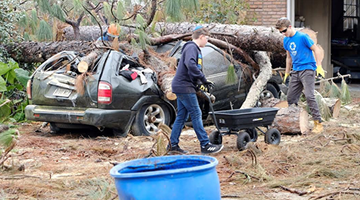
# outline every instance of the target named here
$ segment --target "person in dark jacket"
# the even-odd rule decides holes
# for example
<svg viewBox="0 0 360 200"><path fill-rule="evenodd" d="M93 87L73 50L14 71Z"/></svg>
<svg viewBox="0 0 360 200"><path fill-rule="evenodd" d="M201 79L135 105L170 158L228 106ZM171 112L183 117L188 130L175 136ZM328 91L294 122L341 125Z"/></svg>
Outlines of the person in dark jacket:
<svg viewBox="0 0 360 200"><path fill-rule="evenodd" d="M179 147L179 137L186 121L190 115L193 127L201 146L201 153L205 154L216 153L222 150L223 146L222 144L219 145L211 144L207 134L203 126L201 109L200 109L196 93L199 80L204 85L214 84L210 81L208 81L202 71L202 56L200 48L204 47L208 40L209 31L205 28L201 26L198 26L194 28L192 36L193 41L190 41L185 44L182 49L182 53L175 76L172 82L172 92L176 94L177 98L177 115L172 130L170 139L171 141L171 146L170 153L174 151L182 153L188 153Z"/></svg>

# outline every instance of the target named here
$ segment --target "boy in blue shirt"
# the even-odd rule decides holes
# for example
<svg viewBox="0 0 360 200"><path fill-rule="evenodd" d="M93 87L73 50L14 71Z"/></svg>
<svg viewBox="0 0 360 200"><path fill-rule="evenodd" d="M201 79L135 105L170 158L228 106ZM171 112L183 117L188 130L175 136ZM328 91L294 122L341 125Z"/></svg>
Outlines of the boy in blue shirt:
<svg viewBox="0 0 360 200"><path fill-rule="evenodd" d="M315 97L315 70L318 75L321 74L324 78L324 72L322 68L320 59L321 51L310 37L305 33L297 31L291 26L291 22L286 18L280 18L276 24L276 28L285 36L284 39L283 44L287 54L286 59L286 68L285 70L284 83L289 75L291 76L289 83L289 87L287 95L287 101L289 105L297 103L303 90L306 98L307 104L313 117L314 123L313 133L320 133L323 131L323 127L321 123L321 117ZM292 65L292 70L290 73L291 67Z"/></svg>
<svg viewBox="0 0 360 200"><path fill-rule="evenodd" d="M173 125L170 139L171 141L171 146L170 153L175 151L183 154L187 152L180 148L178 144L180 135L186 121L190 115L192 121L193 127L199 141L200 141L201 153L205 154L216 153L222 150L223 146L222 144L216 145L210 143L208 136L203 126L202 115L196 94L198 82L202 82L203 85L212 84L212 82L208 81L202 71L202 56L200 48L204 47L208 41L209 30L201 26L197 26L193 31L192 37L193 41L187 42L182 48L182 53L176 72L175 76L172 82L172 92L176 94L177 98L177 115Z"/></svg>

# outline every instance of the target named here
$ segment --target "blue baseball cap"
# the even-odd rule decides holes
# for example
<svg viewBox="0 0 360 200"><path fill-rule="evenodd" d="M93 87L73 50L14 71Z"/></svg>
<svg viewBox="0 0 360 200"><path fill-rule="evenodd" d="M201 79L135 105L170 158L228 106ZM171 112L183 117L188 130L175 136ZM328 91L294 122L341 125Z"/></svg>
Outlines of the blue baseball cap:
<svg viewBox="0 0 360 200"><path fill-rule="evenodd" d="M194 31L204 28L203 26L199 25L197 26L192 30Z"/></svg>

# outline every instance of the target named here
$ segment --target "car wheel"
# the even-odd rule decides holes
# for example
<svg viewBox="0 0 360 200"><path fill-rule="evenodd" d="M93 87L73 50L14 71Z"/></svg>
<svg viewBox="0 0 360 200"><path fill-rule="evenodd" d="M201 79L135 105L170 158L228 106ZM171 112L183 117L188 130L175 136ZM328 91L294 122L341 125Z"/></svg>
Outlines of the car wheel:
<svg viewBox="0 0 360 200"><path fill-rule="evenodd" d="M163 105L155 104L147 104L149 105L144 105L138 112L136 116L135 121L132 127L132 134L135 136L147 135L147 136L156 134L158 130L159 124L162 123L168 125L169 125L170 119L170 113L168 109Z"/></svg>
<svg viewBox="0 0 360 200"><path fill-rule="evenodd" d="M263 100L268 99L273 97L274 98L279 98L279 94L276 88L271 84L267 84L266 87L266 89L262 91L262 93L260 95L260 99Z"/></svg>
<svg viewBox="0 0 360 200"><path fill-rule="evenodd" d="M271 129L269 129L265 134L265 143L270 144L278 145L279 144L281 139L281 135L279 131L277 129L273 128Z"/></svg>
<svg viewBox="0 0 360 200"><path fill-rule="evenodd" d="M245 150L246 148L247 142L248 144L251 140L250 135L246 132L240 132L237 137L237 147L239 151Z"/></svg>
<svg viewBox="0 0 360 200"><path fill-rule="evenodd" d="M50 125L50 129L51 133L60 133L61 131L61 129L54 124L56 123L49 123Z"/></svg>

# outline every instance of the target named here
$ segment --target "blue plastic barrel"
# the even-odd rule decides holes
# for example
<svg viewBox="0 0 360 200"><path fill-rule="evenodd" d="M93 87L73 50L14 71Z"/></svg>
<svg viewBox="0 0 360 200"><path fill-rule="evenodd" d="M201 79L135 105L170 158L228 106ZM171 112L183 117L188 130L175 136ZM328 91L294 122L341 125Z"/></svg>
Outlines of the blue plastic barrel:
<svg viewBox="0 0 360 200"><path fill-rule="evenodd" d="M167 156L133 160L116 165L110 171L111 176L115 178L115 184L120 200L145 200L149 199L160 200L164 199L169 200L217 200L221 199L220 187L218 175L216 171L217 159L209 156L191 155L178 155L174 156Z"/></svg>

